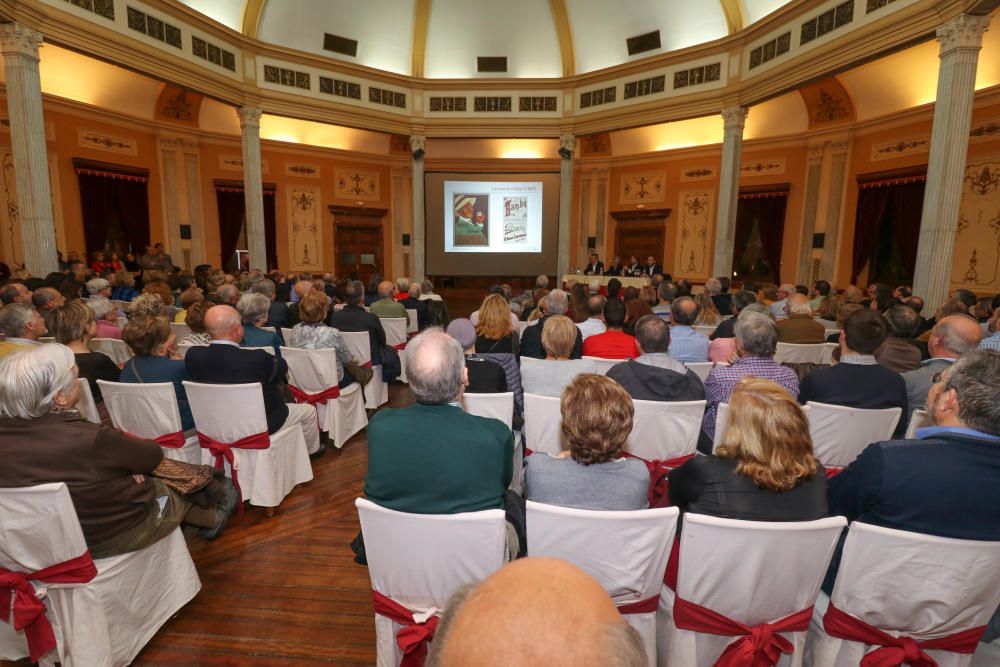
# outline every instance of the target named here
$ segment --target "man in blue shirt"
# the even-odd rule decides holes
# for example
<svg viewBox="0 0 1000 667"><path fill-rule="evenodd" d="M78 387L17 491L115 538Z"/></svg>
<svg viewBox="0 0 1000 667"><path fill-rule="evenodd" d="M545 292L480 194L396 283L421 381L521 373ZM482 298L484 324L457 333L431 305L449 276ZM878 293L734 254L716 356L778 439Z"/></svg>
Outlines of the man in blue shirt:
<svg viewBox="0 0 1000 667"><path fill-rule="evenodd" d="M700 312L700 308L697 302L690 297L681 297L671 302L671 315L673 322L670 334L671 341L670 348L671 355L678 361L683 363L708 361L708 349L709 341L706 336L695 331L692 325L696 322Z"/></svg>

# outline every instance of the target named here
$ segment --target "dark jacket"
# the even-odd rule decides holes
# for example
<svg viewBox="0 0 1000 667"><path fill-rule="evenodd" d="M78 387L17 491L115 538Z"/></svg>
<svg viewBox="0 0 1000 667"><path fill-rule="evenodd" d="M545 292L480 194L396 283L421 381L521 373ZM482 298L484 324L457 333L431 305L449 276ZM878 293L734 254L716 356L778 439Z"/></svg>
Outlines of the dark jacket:
<svg viewBox="0 0 1000 667"><path fill-rule="evenodd" d="M428 326L428 301L421 301L412 297L408 297L405 299L401 299L399 302L408 310L416 310L418 319L418 327L421 331Z"/></svg>
<svg viewBox="0 0 1000 667"><path fill-rule="evenodd" d="M342 331L353 332L365 331L369 333L371 348L372 365L379 365L382 360L382 349L386 344L386 338L384 329L378 317L359 306L353 305L346 305L343 309L336 311L331 311L327 319L327 324Z"/></svg>
<svg viewBox="0 0 1000 667"><path fill-rule="evenodd" d="M710 340L715 340L719 338L734 338L735 334L734 330L737 319L735 316L728 319L722 320L717 326L713 333L709 336Z"/></svg>
<svg viewBox="0 0 1000 667"><path fill-rule="evenodd" d="M280 357L280 347L285 345L282 335L278 329L274 332L268 331L252 325L244 325L244 336L240 346L249 347L272 347L276 356Z"/></svg>
<svg viewBox="0 0 1000 667"><path fill-rule="evenodd" d="M731 315L732 294L728 293L724 293L720 294L712 295L711 298L716 308L722 316Z"/></svg>
<svg viewBox="0 0 1000 667"><path fill-rule="evenodd" d="M285 361L263 350L248 350L222 343L214 343L207 346L195 346L188 350L185 361L190 379L195 382L217 384L236 384L260 382L262 386L268 430L272 434L280 430L288 416L288 409L283 396L283 389L288 369Z"/></svg>
<svg viewBox="0 0 1000 667"><path fill-rule="evenodd" d="M288 324L288 304L276 300L271 302L269 309L267 325L278 328L285 327L291 328Z"/></svg>
<svg viewBox="0 0 1000 667"><path fill-rule="evenodd" d="M876 351L874 356L881 366L897 373L901 373L917 369L921 367L922 354L920 349L905 339L889 336Z"/></svg>
<svg viewBox="0 0 1000 667"><path fill-rule="evenodd" d="M703 384L699 377L693 372L689 370L684 374L638 362L631 359L614 366L607 372L607 377L613 379L625 389L633 399L639 400L676 402L705 400L705 396Z"/></svg>
<svg viewBox="0 0 1000 667"><path fill-rule="evenodd" d="M530 326L525 329L521 339L520 355L540 359L546 358L546 354L542 345L541 336L545 322L553 315L544 315L535 325ZM582 357L583 336L577 327L576 335L576 339L570 359L578 359Z"/></svg>
<svg viewBox="0 0 1000 667"><path fill-rule="evenodd" d="M465 360L465 366L468 371L468 377L469 383L466 389L466 393L502 393L508 391L505 369L498 363L473 355L466 355Z"/></svg>
<svg viewBox="0 0 1000 667"><path fill-rule="evenodd" d="M905 433L907 422L907 394L906 385L901 375L879 365L862 365L839 363L828 368L821 368L812 372L801 381L798 399L803 405L809 401L865 409L881 409L899 407L903 410L894 435L898 437Z"/></svg>

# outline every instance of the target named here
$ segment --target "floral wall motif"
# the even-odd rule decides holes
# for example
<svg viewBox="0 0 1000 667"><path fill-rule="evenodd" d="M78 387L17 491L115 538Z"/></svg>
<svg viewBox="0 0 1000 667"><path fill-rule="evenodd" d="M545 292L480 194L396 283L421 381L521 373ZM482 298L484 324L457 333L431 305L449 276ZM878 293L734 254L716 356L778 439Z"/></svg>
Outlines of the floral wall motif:
<svg viewBox="0 0 1000 667"><path fill-rule="evenodd" d="M243 158L239 155L220 155L218 159L220 169L231 171L238 171L242 172L243 168ZM269 163L267 159L261 159L261 170L263 174L269 173Z"/></svg>
<svg viewBox="0 0 1000 667"><path fill-rule="evenodd" d="M709 166L704 166L700 167L683 168L680 175L680 181L693 181L714 179L716 176L716 168Z"/></svg>
<svg viewBox="0 0 1000 667"><path fill-rule="evenodd" d="M742 163L740 169L741 175L748 176L755 176L777 174L781 174L785 173L786 163L785 159L772 159L768 160L760 160Z"/></svg>
<svg viewBox="0 0 1000 667"><path fill-rule="evenodd" d="M957 230L951 278L951 288L965 288L980 293L994 293L1000 291L1000 157L967 164L963 184L963 193Z"/></svg>
<svg viewBox="0 0 1000 667"><path fill-rule="evenodd" d="M292 265L291 270L321 271L324 267L323 246L323 235L321 227L320 194L319 188L307 186L289 186L286 190L288 194L289 231Z"/></svg>
<svg viewBox="0 0 1000 667"><path fill-rule="evenodd" d="M118 136L110 135L92 130L80 129L78 133L78 142L79 146L92 149L133 156L138 156L138 144L135 139Z"/></svg>
<svg viewBox="0 0 1000 667"><path fill-rule="evenodd" d="M336 192L337 198L357 200L378 200L380 196L378 174L373 171L346 169L338 169L335 172Z"/></svg>
<svg viewBox="0 0 1000 667"><path fill-rule="evenodd" d="M701 279L709 277L710 265L710 230L714 222L713 203L715 196L713 191L703 190L680 192L679 197L676 252L673 275L677 277L682 276L691 279Z"/></svg>
<svg viewBox="0 0 1000 667"><path fill-rule="evenodd" d="M650 174L631 174L622 176L621 180L620 201L630 203L653 202L662 202L665 196L664 181L665 175L661 172Z"/></svg>

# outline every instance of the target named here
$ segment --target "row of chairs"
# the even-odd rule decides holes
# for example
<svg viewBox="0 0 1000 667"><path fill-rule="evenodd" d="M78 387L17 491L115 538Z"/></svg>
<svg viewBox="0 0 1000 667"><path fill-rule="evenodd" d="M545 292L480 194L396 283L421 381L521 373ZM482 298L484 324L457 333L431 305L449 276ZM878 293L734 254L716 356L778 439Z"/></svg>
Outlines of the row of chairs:
<svg viewBox="0 0 1000 667"><path fill-rule="evenodd" d="M867 652L886 646L899 651L923 651L942 667L970 666L977 635L958 652L942 639L983 627L1000 602L1000 543L939 538L854 522L848 532L836 584L830 597L820 594L820 586L846 522L842 516L807 522L754 522L685 514L676 561L676 579L665 577L678 523L678 509L668 508L621 512L580 510L527 502L528 555L561 558L582 567L604 587L627 621L641 635L651 665L693 666L714 664L726 650L752 653L758 645L780 657L779 666L856 667ZM454 589L486 578L503 565L504 514L500 509L454 515L417 515L400 513L359 498L356 503L364 535L373 592L403 606L410 616L423 619L440 613ZM401 623L377 611L375 618L379 666L398 666L403 654L396 637L405 626L426 625L410 618ZM827 630L838 611L860 622L856 628ZM731 664L771 664L749 659Z"/></svg>

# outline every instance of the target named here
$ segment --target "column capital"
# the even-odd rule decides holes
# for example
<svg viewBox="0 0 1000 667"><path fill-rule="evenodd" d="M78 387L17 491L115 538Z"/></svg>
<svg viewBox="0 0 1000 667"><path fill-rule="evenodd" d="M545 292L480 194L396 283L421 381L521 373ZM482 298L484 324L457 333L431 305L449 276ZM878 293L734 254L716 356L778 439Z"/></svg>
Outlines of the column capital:
<svg viewBox="0 0 1000 667"><path fill-rule="evenodd" d="M807 145L807 157L812 160L817 159L822 159L824 153L826 148L826 142L820 142Z"/></svg>
<svg viewBox="0 0 1000 667"><path fill-rule="evenodd" d="M239 118L241 129L246 127L259 128L262 111L260 108L247 106L242 106L235 109Z"/></svg>
<svg viewBox="0 0 1000 667"><path fill-rule="evenodd" d="M575 148L577 140L575 136L571 133L564 133L560 135L560 154L562 155L564 151L568 152L571 156Z"/></svg>
<svg viewBox="0 0 1000 667"><path fill-rule="evenodd" d="M977 16L966 14L962 14L937 27L936 35L940 43L940 54L942 55L957 49L981 49L983 33L989 28L990 16Z"/></svg>
<svg viewBox="0 0 1000 667"><path fill-rule="evenodd" d="M19 54L35 58L39 58L39 48L43 40L41 33L18 23L11 22L0 24L0 50L4 54Z"/></svg>
<svg viewBox="0 0 1000 667"><path fill-rule="evenodd" d="M744 127L746 118L748 114L748 108L744 106L732 106L721 109L721 114L724 121L724 129L738 129L742 131Z"/></svg>
<svg viewBox="0 0 1000 667"><path fill-rule="evenodd" d="M422 135L411 135L409 138L409 144L412 152L415 153L419 151L422 153L426 150L425 145L426 141L426 137Z"/></svg>

